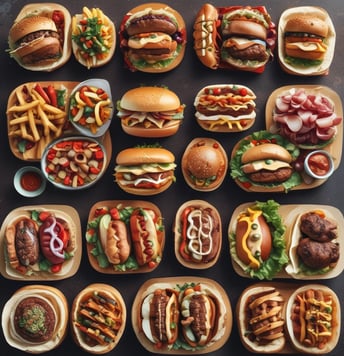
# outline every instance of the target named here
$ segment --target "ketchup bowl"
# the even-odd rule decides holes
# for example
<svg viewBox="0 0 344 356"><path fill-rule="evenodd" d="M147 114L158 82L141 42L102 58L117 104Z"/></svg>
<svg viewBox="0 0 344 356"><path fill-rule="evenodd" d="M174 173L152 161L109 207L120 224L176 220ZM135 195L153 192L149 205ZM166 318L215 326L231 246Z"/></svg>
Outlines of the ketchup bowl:
<svg viewBox="0 0 344 356"><path fill-rule="evenodd" d="M57 187L66 190L79 190L87 188L95 184L102 176L106 170L107 156L104 146L97 140L89 137L81 136L75 136L71 137L66 137L56 140L46 147L42 156L41 163L41 169L47 180Z"/></svg>
<svg viewBox="0 0 344 356"><path fill-rule="evenodd" d="M309 153L305 158L304 165L304 169L307 175L315 179L327 179L333 174L334 170L334 164L333 159L329 153L325 150L316 150Z"/></svg>
<svg viewBox="0 0 344 356"><path fill-rule="evenodd" d="M36 197L43 193L45 189L46 185L46 181L44 176L41 170L34 166L26 166L19 169L16 173L14 177L13 183L15 188L18 193L25 197Z"/></svg>

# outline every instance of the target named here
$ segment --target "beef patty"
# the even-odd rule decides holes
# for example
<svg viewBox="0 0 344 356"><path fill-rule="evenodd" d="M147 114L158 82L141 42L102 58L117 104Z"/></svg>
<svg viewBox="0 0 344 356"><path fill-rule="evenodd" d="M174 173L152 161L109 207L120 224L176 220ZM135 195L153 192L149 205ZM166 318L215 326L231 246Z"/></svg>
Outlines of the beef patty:
<svg viewBox="0 0 344 356"><path fill-rule="evenodd" d="M54 311L50 304L42 298L31 296L33 297L27 297L20 301L15 310L14 317L14 324L16 332L27 341L38 343L45 342L51 339L55 330L56 318Z"/></svg>

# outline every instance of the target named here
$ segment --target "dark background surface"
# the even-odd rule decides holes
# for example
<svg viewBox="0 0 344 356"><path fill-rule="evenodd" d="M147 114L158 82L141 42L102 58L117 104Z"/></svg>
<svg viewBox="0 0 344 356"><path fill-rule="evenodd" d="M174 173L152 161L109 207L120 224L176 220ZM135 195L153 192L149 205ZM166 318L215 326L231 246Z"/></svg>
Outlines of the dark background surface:
<svg viewBox="0 0 344 356"><path fill-rule="evenodd" d="M255 281L237 276L232 267L228 248L227 231L232 212L238 205L248 201L274 199L281 204L322 204L335 206L343 211L343 165L341 164L332 177L324 184L317 188L303 191L293 191L287 194L249 193L240 189L228 175L220 188L214 192L202 193L191 190L184 181L180 168L180 160L186 146L195 137L213 137L220 141L229 156L234 144L247 133L265 128L265 103L271 92L280 86L294 84L318 84L328 86L343 96L343 73L342 54L344 50L344 9L342 1L255 1L211 1L215 6L244 5L265 5L276 25L281 14L288 7L307 5L317 5L325 7L333 21L337 34L336 51L329 75L320 77L300 77L288 75L282 71L277 60L269 64L263 74L224 71L207 69L197 59L193 50L192 27L196 14L204 2L192 0L165 2L182 14L187 25L188 41L185 57L181 65L171 72L156 74L132 73L123 67L122 57L117 43L115 55L109 64L101 68L88 70L76 62L73 56L63 67L51 73L31 72L21 68L6 52L8 31L15 17L28 1L8 0L0 3L0 65L1 69L0 98L1 119L0 124L0 185L0 224L10 211L20 206L50 204L64 204L74 206L80 214L83 244L89 210L94 203L103 200L133 199L140 198L122 192L113 181L114 160L117 153L124 148L150 141L126 135L121 129L119 121L115 116L110 127L113 147L113 153L106 173L99 183L87 190L79 192L68 192L59 190L48 184L45 192L40 197L32 199L20 197L14 189L12 181L16 170L27 164L13 156L8 145L6 118L6 108L8 95L15 87L26 82L59 80L80 81L90 78L105 78L111 83L113 99L118 100L125 91L142 84L166 85L180 96L182 102L186 104L184 124L176 135L158 141L175 154L178 166L176 171L177 183L162 194L145 198L159 206L164 217L166 232L166 241L163 259L159 267L149 274L103 275L93 270L88 261L85 244L79 270L73 277L60 281L45 282L60 289L66 296L70 304L78 292L90 283L101 282L111 284L121 292L126 302L128 318L125 333L113 354L148 354L136 338L131 325L131 306L140 285L150 278L176 276L195 276L189 279L197 281L198 276L214 279L224 287L229 296L233 312L240 294L245 287L255 283ZM223 242L221 255L217 265L207 270L190 270L180 265L174 256L172 227L175 213L180 205L188 199L204 199L217 207L221 214L223 229ZM212 134L201 129L195 121L193 104L194 96L203 86L217 83L237 83L249 86L257 95L257 117L255 125L247 132L231 134ZM117 28L126 12L144 2L127 0L65 1L60 2L65 5L72 15L81 12L83 6L99 7L114 21ZM249 354L240 342L235 321L227 343L213 355ZM0 309L16 290L30 282L7 280L0 276ZM48 354L57 355L67 352L80 354L84 353L74 344L69 333L61 346ZM343 300L344 284L344 274L334 279L320 281L335 290L340 300ZM2 333L0 333L1 354L14 355L24 354L7 345ZM331 355L344 354L344 344L342 339ZM306 281L283 280L284 283L303 285Z"/></svg>

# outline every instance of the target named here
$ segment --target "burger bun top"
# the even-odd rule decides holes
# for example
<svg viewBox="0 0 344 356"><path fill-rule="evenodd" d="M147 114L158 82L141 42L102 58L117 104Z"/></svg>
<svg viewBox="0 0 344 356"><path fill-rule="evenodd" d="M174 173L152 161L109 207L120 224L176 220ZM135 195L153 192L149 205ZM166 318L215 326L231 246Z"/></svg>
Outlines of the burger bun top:
<svg viewBox="0 0 344 356"><path fill-rule="evenodd" d="M178 97L175 93L170 90L166 88L154 86L146 86L132 89L126 92L122 97L120 103L121 108L132 111L143 112L156 112L173 110L178 109L180 105L180 101Z"/></svg>
<svg viewBox="0 0 344 356"><path fill-rule="evenodd" d="M252 162L259 160L271 159L278 160L289 163L292 161L292 157L288 151L283 147L277 144L270 143L267 143L255 146L254 146L245 151L242 155L241 159L242 165L247 163Z"/></svg>
<svg viewBox="0 0 344 356"><path fill-rule="evenodd" d="M257 38L265 40L267 39L267 31L265 27L263 25L253 21L237 20L232 20L228 25L226 29L227 33L232 36L239 35L243 37Z"/></svg>
<svg viewBox="0 0 344 356"><path fill-rule="evenodd" d="M135 147L131 148L127 148L119 152L116 158L116 163L119 165L137 165L153 163L170 163L174 162L175 158L172 152L171 152L166 149L158 147Z"/></svg>
<svg viewBox="0 0 344 356"><path fill-rule="evenodd" d="M285 32L291 32L308 33L317 35L321 37L327 37L328 31L328 26L326 22L322 19L318 17L315 17L311 15L302 14L291 18L286 22L285 27Z"/></svg>

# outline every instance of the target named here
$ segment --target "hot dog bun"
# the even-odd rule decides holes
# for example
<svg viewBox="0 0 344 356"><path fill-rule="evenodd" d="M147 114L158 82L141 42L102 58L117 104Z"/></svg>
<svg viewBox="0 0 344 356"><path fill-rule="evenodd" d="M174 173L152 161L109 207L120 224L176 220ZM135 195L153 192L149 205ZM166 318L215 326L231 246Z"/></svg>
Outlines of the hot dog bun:
<svg viewBox="0 0 344 356"><path fill-rule="evenodd" d="M187 146L182 157L181 167L184 178L186 182L192 189L200 191L211 191L217 189L222 183L226 174L228 163L227 155L221 144L217 141L211 138L195 138Z"/></svg>
<svg viewBox="0 0 344 356"><path fill-rule="evenodd" d="M128 193L139 195L153 195L158 194L168 189L174 181L174 170L176 166L174 162L175 158L173 153L161 147L135 147L125 149L119 152L116 158L115 177L115 181L121 189Z"/></svg>
<svg viewBox="0 0 344 356"><path fill-rule="evenodd" d="M256 107L255 101L256 97L252 90L245 86L237 84L216 84L204 87L197 93L194 102L194 106L196 110L195 116L198 123L202 128L208 131L221 132L240 132L248 129L254 124L256 116L255 106Z"/></svg>
<svg viewBox="0 0 344 356"><path fill-rule="evenodd" d="M62 292L55 287L42 285L30 285L18 289L6 303L2 312L2 327L6 341L13 347L19 350L35 354L45 353L58 347L62 342L66 335L68 320L68 304L66 299ZM32 310L36 310L36 321L44 324L44 329L36 328L30 323L21 323L26 320L23 314L29 315Z"/></svg>
<svg viewBox="0 0 344 356"><path fill-rule="evenodd" d="M211 267L217 262L220 252L222 244L222 228L220 215L218 211L214 206L207 202L202 200L190 200L181 205L176 213L173 230L174 232L174 240L175 254L179 262L186 267L197 269L203 269Z"/></svg>
<svg viewBox="0 0 344 356"><path fill-rule="evenodd" d="M73 301L71 309L70 322L71 326L72 336L77 345L85 351L94 354L102 354L107 353L114 349L120 340L125 330L126 318L126 306L122 297L119 291L113 287L109 285L101 283L95 283L89 285L77 294Z"/></svg>
<svg viewBox="0 0 344 356"><path fill-rule="evenodd" d="M217 30L218 12L217 8L210 4L206 3L201 8L197 14L193 27L194 49L200 61L207 67L213 69L217 69L219 65L220 61L219 46L217 42L218 41L217 34Z"/></svg>
<svg viewBox="0 0 344 356"><path fill-rule="evenodd" d="M121 120L121 126L126 133L134 136L145 137L165 137L173 135L178 131L184 117L183 115L184 107L181 103L177 95L166 87L150 86L145 86L128 90L122 97L117 107L118 110L117 115Z"/></svg>
<svg viewBox="0 0 344 356"><path fill-rule="evenodd" d="M52 71L57 69L67 62L70 58L71 52L70 32L71 28L71 17L69 11L63 6L58 4L50 3L42 4L37 3L24 6L18 15L9 31L8 40L10 54L23 68L34 71ZM43 36L42 32L49 33L49 36Z"/></svg>
<svg viewBox="0 0 344 356"><path fill-rule="evenodd" d="M250 352L261 353L278 353L284 348L286 341L286 337L284 331L284 308L285 304L284 297L272 286L267 285L255 286L246 288L242 293L237 304L236 313L240 336L242 343Z"/></svg>

